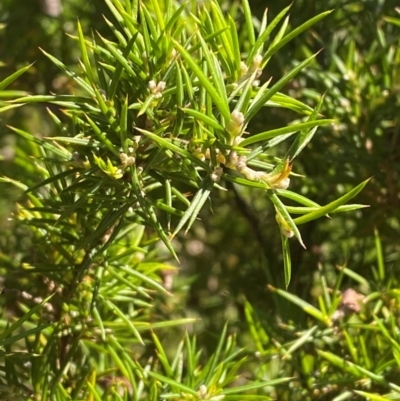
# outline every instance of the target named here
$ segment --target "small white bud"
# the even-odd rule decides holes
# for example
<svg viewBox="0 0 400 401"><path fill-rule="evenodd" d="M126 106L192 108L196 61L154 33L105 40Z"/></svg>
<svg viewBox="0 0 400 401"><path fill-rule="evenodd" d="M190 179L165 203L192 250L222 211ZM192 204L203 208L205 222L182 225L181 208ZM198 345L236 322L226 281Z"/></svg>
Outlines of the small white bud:
<svg viewBox="0 0 400 401"><path fill-rule="evenodd" d="M259 68L261 64L262 60L262 56L259 54L254 57L252 67L255 68Z"/></svg>
<svg viewBox="0 0 400 401"><path fill-rule="evenodd" d="M288 230L282 227L280 227L280 230L282 234L288 238L292 238L294 236L294 232L292 230Z"/></svg>
<svg viewBox="0 0 400 401"><path fill-rule="evenodd" d="M204 399L207 395L207 387L203 384L202 384L199 389L199 393L200 397Z"/></svg>
<svg viewBox="0 0 400 401"><path fill-rule="evenodd" d="M227 126L226 129L230 134L232 137L236 137L240 135L241 130L242 130L245 118L244 117L243 113L235 109L231 114L231 120Z"/></svg>
<svg viewBox="0 0 400 401"><path fill-rule="evenodd" d="M293 232L288 224L277 210L276 219L276 220L279 226L280 230L282 234L283 235L288 238L292 238L294 236L294 232Z"/></svg>
<svg viewBox="0 0 400 401"><path fill-rule="evenodd" d="M214 182L218 182L220 180L223 170L221 167L217 167L211 175L211 178Z"/></svg>
<svg viewBox="0 0 400 401"><path fill-rule="evenodd" d="M235 109L235 110L232 111L231 116L232 120L238 125L242 125L244 122L244 114L239 111Z"/></svg>
<svg viewBox="0 0 400 401"><path fill-rule="evenodd" d="M24 291L22 291L21 294L21 296L23 299L30 300L33 298L32 295Z"/></svg>
<svg viewBox="0 0 400 401"><path fill-rule="evenodd" d="M164 81L160 81L157 85L156 89L157 89L158 92L162 92L165 88L166 86L166 82Z"/></svg>
<svg viewBox="0 0 400 401"><path fill-rule="evenodd" d="M246 64L242 61L241 60L240 67L240 76L242 77L248 72L248 68Z"/></svg>
<svg viewBox="0 0 400 401"><path fill-rule="evenodd" d="M231 151L229 154L229 166L227 167L232 166L236 166L239 160L239 158L236 151ZM231 168L233 167L229 167Z"/></svg>
<svg viewBox="0 0 400 401"><path fill-rule="evenodd" d="M149 81L148 86L151 92L154 93L156 92L157 85L155 81L154 80L150 80L152 81Z"/></svg>
<svg viewBox="0 0 400 401"><path fill-rule="evenodd" d="M134 165L135 161L135 157L131 156L126 155L128 154L122 153L120 155L120 159L121 163L124 168Z"/></svg>

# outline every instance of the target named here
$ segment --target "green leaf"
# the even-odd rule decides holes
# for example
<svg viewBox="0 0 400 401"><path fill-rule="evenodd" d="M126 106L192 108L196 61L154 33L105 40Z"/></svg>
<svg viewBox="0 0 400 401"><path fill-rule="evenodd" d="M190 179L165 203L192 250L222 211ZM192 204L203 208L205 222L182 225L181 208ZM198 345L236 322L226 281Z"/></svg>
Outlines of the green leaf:
<svg viewBox="0 0 400 401"><path fill-rule="evenodd" d="M289 301L294 304L300 307L303 311L312 316L318 320L329 326L330 322L329 317L325 315L319 310L312 305L305 301L299 297L286 291L276 288L268 284L268 288L274 293L276 293Z"/></svg>
<svg viewBox="0 0 400 401"><path fill-rule="evenodd" d="M103 143L107 149L111 151L113 154L119 158L120 154L112 142L107 138L107 134L104 132L102 132L98 125L86 114L84 114L92 129L95 134L101 143Z"/></svg>
<svg viewBox="0 0 400 401"><path fill-rule="evenodd" d="M347 202L358 194L363 189L370 179L367 179L356 187L343 196L325 206L320 207L319 209L315 211L294 219L294 223L298 225L311 221L330 213L337 209L340 206Z"/></svg>
<svg viewBox="0 0 400 401"><path fill-rule="evenodd" d="M71 153L65 150L61 150L57 147L48 143L45 142L39 138L35 137L35 136L24 131L10 126L7 127L9 128L24 138L37 144L43 148L54 153L54 154L59 156L63 159L66 160L70 160L72 156Z"/></svg>
<svg viewBox="0 0 400 401"><path fill-rule="evenodd" d="M292 354L306 343L311 341L315 338L314 335L318 329L318 326L313 326L312 328L308 330L297 339L289 348L285 353L282 358L282 359L286 359L290 358Z"/></svg>
<svg viewBox="0 0 400 401"><path fill-rule="evenodd" d="M387 401L391 399L397 399L391 397L391 394L389 394L382 396L378 394L374 393L367 392L358 390L354 390L354 393L361 395L369 401Z"/></svg>
<svg viewBox="0 0 400 401"><path fill-rule="evenodd" d="M342 358L334 353L328 351L316 350L319 355L330 362L335 366L357 378L363 378L368 377L377 382L384 383L385 381L384 377L376 374L362 367Z"/></svg>
<svg viewBox="0 0 400 401"><path fill-rule="evenodd" d="M85 71L88 77L90 84L94 85L95 84L95 80L90 62L85 40L83 34L82 28L80 23L78 19L77 27L78 31L78 36L82 57L83 63L85 67Z"/></svg>
<svg viewBox="0 0 400 401"><path fill-rule="evenodd" d="M53 295L51 295L38 304L31 308L26 314L21 317L14 323L10 326L5 329L0 335L0 346L5 345L4 341L16 330L22 326L26 322L28 322L31 317L42 309L43 306L48 302L49 302ZM22 338L30 334L22 333L22 337L20 334L18 339ZM50 325L42 325L40 331L44 329Z"/></svg>
<svg viewBox="0 0 400 401"><path fill-rule="evenodd" d="M155 213L154 209L151 204L148 203L142 193L137 171L136 166L130 166L133 187L140 205L145 212L147 218L149 223L154 227L161 239L164 243L168 249L179 263L179 260L174 249L171 244L170 239L169 239Z"/></svg>
<svg viewBox="0 0 400 401"><path fill-rule="evenodd" d="M274 205L278 214L282 217L284 221L293 233L303 247L304 248L306 247L305 246L302 240L300 232L297 227L294 220L291 217L287 211L286 207L285 206L282 202L277 195L275 191L269 190L267 190L267 194L269 198Z"/></svg>
<svg viewBox="0 0 400 401"><path fill-rule="evenodd" d="M0 92L13 82L21 75L27 71L33 64L33 63L29 65L18 70L0 82Z"/></svg>
<svg viewBox="0 0 400 401"><path fill-rule="evenodd" d="M246 122L250 121L259 110L265 105L267 101L271 99L274 94L276 93L295 77L297 74L309 64L311 63L318 53L316 53L310 57L305 60L290 71L269 89L266 87L261 88L259 95L251 105L248 111L245 116L245 120Z"/></svg>
<svg viewBox="0 0 400 401"><path fill-rule="evenodd" d="M190 160L195 164L199 165L205 170L211 173L211 168L199 159L194 156L189 152L185 149L178 146L174 144L170 141L155 134L145 130L136 127L137 130L156 142L158 146L168 149Z"/></svg>
<svg viewBox="0 0 400 401"><path fill-rule="evenodd" d="M206 43L198 31L197 36L200 44L203 51L203 54L206 60L208 68L211 74L212 80L213 83L218 92L218 96L226 107L228 105L228 101L225 87L225 83L222 74L219 64L218 60L216 58L211 52ZM207 90L211 97L213 97L211 93Z"/></svg>
<svg viewBox="0 0 400 401"><path fill-rule="evenodd" d="M8 111L12 109L17 108L23 106L20 104L10 104L10 105L2 107L0 107L0 113ZM1 93L0 95L1 97Z"/></svg>
<svg viewBox="0 0 400 401"><path fill-rule="evenodd" d="M228 18L230 30L230 35L232 42L232 50L234 57L234 69L233 73L234 75L233 77L236 81L239 77L239 75L241 60L240 45L238 35L237 27L235 22L231 15L228 14Z"/></svg>
<svg viewBox="0 0 400 401"><path fill-rule="evenodd" d="M206 372L206 376L204 380L205 385L208 386L211 379L215 372L215 369L219 361L226 339L228 326L227 323L226 323L220 336L217 347L215 352L209 360L205 370Z"/></svg>
<svg viewBox="0 0 400 401"><path fill-rule="evenodd" d="M287 153L285 158L289 158L291 161L300 154L300 153L311 140L316 132L317 126L315 128L309 131L307 129L303 129L300 134L301 135L296 136L295 140L289 149ZM323 102L323 96L319 102L316 108L310 116L308 122L316 121L317 118Z"/></svg>
<svg viewBox="0 0 400 401"><path fill-rule="evenodd" d="M330 14L334 10L329 10L318 15L312 18L297 28L295 29L285 36L279 41L269 48L263 57L263 65L267 64L266 63L273 54L286 44L297 36L304 31L308 29L313 25Z"/></svg>
<svg viewBox="0 0 400 401"><path fill-rule="evenodd" d="M316 207L305 207L287 206L288 205L285 206L288 212L292 214L306 214L311 212L316 211L320 208L320 206ZM369 207L369 205L353 204L349 204L351 205L343 205L338 207L338 208L331 212L331 214L347 212L357 210L364 208Z"/></svg>
<svg viewBox="0 0 400 401"><path fill-rule="evenodd" d="M92 96L96 95L95 94L92 87L88 84L80 77L74 72L68 69L63 63L53 56L46 52L42 49L40 49L44 55L50 59L53 63L69 77L76 81L80 87L90 94Z"/></svg>
<svg viewBox="0 0 400 401"><path fill-rule="evenodd" d="M279 379L275 379L263 382L257 382L241 386L237 386L232 388L223 390L220 395L223 395L240 394L247 391L253 390L270 386L274 386L287 383L291 381L293 379L291 378L281 378ZM245 396L241 396L243 400L248 398L243 398Z"/></svg>
<svg viewBox="0 0 400 401"><path fill-rule="evenodd" d="M308 207L312 207L319 208L320 206L319 204L299 194L292 191L280 189L279 189L277 190L276 190L279 196L287 198L299 203Z"/></svg>
<svg viewBox="0 0 400 401"><path fill-rule="evenodd" d="M123 51L122 56L120 55L118 51L114 49L112 45L108 43L105 39L101 38L106 45L110 52L115 58L118 62L117 66L112 76L111 81L110 87L108 92L108 96L110 99L114 99L119 82L124 69L132 76L136 75L135 74L129 65L127 59L136 40L139 33L136 33L129 41Z"/></svg>
<svg viewBox="0 0 400 401"><path fill-rule="evenodd" d="M199 111L193 109L185 108L181 108L182 111L190 116L195 118L195 119L200 121L204 123L206 127L209 126L219 131L224 132L225 132L225 130L218 122L212 115L212 117L205 114Z"/></svg>
<svg viewBox="0 0 400 401"><path fill-rule="evenodd" d="M387 17L382 18L385 20L385 21L398 26L400 27L400 20L399 18Z"/></svg>
<svg viewBox="0 0 400 401"><path fill-rule="evenodd" d="M191 395L197 398L197 392L191 388L179 382L161 375L151 370L147 372L150 376L156 379L162 383L168 384L170 386L176 391L177 390L185 394Z"/></svg>
<svg viewBox="0 0 400 401"><path fill-rule="evenodd" d="M174 45L177 49L179 53L186 62L197 77L204 88L214 101L216 106L226 121L230 121L230 113L228 103L222 99L210 81L209 78L204 75L196 60L192 58L188 51L177 41L173 40Z"/></svg>
<svg viewBox="0 0 400 401"><path fill-rule="evenodd" d="M374 233L375 239L375 243L376 255L378 267L378 272L379 280L384 283L385 277L385 269L384 258L381 241L378 230L375 227Z"/></svg>
<svg viewBox="0 0 400 401"><path fill-rule="evenodd" d="M287 14L291 7L291 5L282 10L273 20L262 33L258 38L256 42L252 47L247 58L247 65L251 64L254 58L259 51L262 47L265 41L267 40L271 33L275 28L284 16Z"/></svg>
<svg viewBox="0 0 400 401"><path fill-rule="evenodd" d="M243 8L243 12L245 19L245 24L248 38L249 42L250 48L253 48L255 43L255 36L253 22L252 20L253 18L248 0L241 0L241 3Z"/></svg>
<svg viewBox="0 0 400 401"><path fill-rule="evenodd" d="M188 225L186 231L187 232L190 228L194 222L197 216L204 204L208 199L214 184L214 182L210 180L204 180L203 187L198 190L195 195L190 205L185 212L184 216L180 220L174 232L171 237L171 239L175 237L178 232L182 229L184 225L188 222Z"/></svg>
<svg viewBox="0 0 400 401"><path fill-rule="evenodd" d="M243 147L258 142L265 141L270 139L284 134L293 133L306 129L311 128L322 125L326 125L335 121L331 119L324 119L318 120L305 122L267 131L247 138L240 143L240 146Z"/></svg>
<svg viewBox="0 0 400 401"><path fill-rule="evenodd" d="M109 300L105 299L103 301L111 310L114 313L125 323L127 328L131 331L132 335L143 345L144 345L143 339L142 338L137 330L135 326L122 310L121 310L114 304Z"/></svg>
<svg viewBox="0 0 400 401"><path fill-rule="evenodd" d="M284 268L285 286L287 290L291 280L291 262L290 247L288 238L285 235L281 234L282 250L283 254Z"/></svg>

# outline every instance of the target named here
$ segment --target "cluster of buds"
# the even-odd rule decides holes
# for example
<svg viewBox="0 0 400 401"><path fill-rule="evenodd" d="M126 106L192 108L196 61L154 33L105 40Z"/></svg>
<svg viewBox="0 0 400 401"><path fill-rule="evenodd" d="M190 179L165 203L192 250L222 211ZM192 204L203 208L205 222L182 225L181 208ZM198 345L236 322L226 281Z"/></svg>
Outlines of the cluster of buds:
<svg viewBox="0 0 400 401"><path fill-rule="evenodd" d="M199 388L198 393L198 397L200 400L219 401L223 400L226 396L223 394L217 394L216 395L214 386L210 389L207 388L206 385L202 384Z"/></svg>
<svg viewBox="0 0 400 401"><path fill-rule="evenodd" d="M166 86L166 82L165 81L161 81L157 83L153 80L150 80L148 84L150 91L154 96L154 98L158 99L162 97L162 93L164 90Z"/></svg>
<svg viewBox="0 0 400 401"><path fill-rule="evenodd" d="M193 149L192 153L194 156L203 161L207 159L211 159L211 155L210 148L203 150L201 146L197 146ZM221 181L220 180L223 172L223 168L221 166L217 166L214 170L210 175L211 179L215 182ZM216 157L217 162L221 164L226 165L226 159L224 155L219 149L215 149Z"/></svg>
<svg viewBox="0 0 400 401"><path fill-rule="evenodd" d="M226 127L227 132L229 133L232 138L234 138L238 137L242 134L245 120L243 113L235 109L231 114L231 120L227 126Z"/></svg>
<svg viewBox="0 0 400 401"><path fill-rule="evenodd" d="M274 174L262 173L259 179L263 181L273 188L278 189L288 189L290 182L289 174L290 175L292 169L292 165L289 161L289 159L286 159L280 172Z"/></svg>
<svg viewBox="0 0 400 401"><path fill-rule="evenodd" d="M125 169L130 166L134 165L136 160L135 156L135 152L132 146L129 149L129 154L123 153L120 154L120 158L121 166L124 170Z"/></svg>
<svg viewBox="0 0 400 401"><path fill-rule="evenodd" d="M285 161L282 170L278 173L267 173L263 171L258 171L254 170L247 165L247 160L246 156L238 156L236 151L231 151L229 158L229 162L225 164L228 166L226 167L236 170L243 175L250 181L261 181L267 184L270 188L277 189L287 189L290 183L290 179L289 177L292 167L287 158Z"/></svg>
<svg viewBox="0 0 400 401"><path fill-rule="evenodd" d="M219 181L221 177L223 172L223 168L221 167L216 167L212 174L211 173L211 178L214 182L218 182Z"/></svg>
<svg viewBox="0 0 400 401"><path fill-rule="evenodd" d="M124 170L129 167L135 164L136 160L136 150L138 149L141 136L139 135L135 135L132 140L130 140L128 149L126 154L121 147L120 152L120 163L121 163L120 167Z"/></svg>
<svg viewBox="0 0 400 401"><path fill-rule="evenodd" d="M261 76L262 72L261 66L262 60L262 56L260 55L256 55L253 60L253 61L249 68L244 62L241 62L240 67L240 79L238 83L238 84L248 79L254 75L253 87L254 86L258 86L259 82L258 78Z"/></svg>

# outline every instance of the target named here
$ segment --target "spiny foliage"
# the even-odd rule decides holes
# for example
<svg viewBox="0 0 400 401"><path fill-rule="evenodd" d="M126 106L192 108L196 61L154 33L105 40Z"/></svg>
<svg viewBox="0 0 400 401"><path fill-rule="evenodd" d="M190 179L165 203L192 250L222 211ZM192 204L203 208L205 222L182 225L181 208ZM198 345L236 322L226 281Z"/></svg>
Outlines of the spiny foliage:
<svg viewBox="0 0 400 401"><path fill-rule="evenodd" d="M50 176L29 191L30 192L50 183L61 187L69 196L52 204L51 211L65 223L78 214L85 217L84 227L85 235L79 246L93 248L98 243L104 241L103 251L128 221L153 227L169 249L175 255L171 240L185 225L189 229L214 190L225 190L224 182L264 189L275 209L283 243L286 284L290 281L291 269L287 238L295 236L304 247L298 225L331 213L357 209L358 205L342 206L363 188L365 182L338 200L323 207L287 189L294 160L312 138L318 126L334 121L320 118L321 100L315 109L278 92L315 58L314 54L272 84L270 77L260 86L263 70L274 53L299 34L329 14L324 12L286 34L287 18L277 32L273 34L290 9L285 9L268 25L265 13L257 39L254 33L248 4L243 5L247 49L242 49L235 21L229 15L225 16L216 2L211 2L191 14L186 3L177 8L171 2L127 3L106 1L116 21L107 21L117 41L111 41L95 34L92 40L85 39L79 23L77 40L81 50L80 74L70 70L50 54L44 53L76 83L76 95L29 96L16 99L15 103L50 102L59 105L72 123L66 127L59 115L49 112L61 134L40 141L49 154L55 155L60 162L52 163ZM247 131L249 122L265 106L286 108L296 112L299 117L291 125L258 133ZM271 149L281 142L294 136L294 141L284 156L276 157ZM288 198L299 203L301 207L286 207L281 198ZM27 133L13 129L24 137L32 137ZM292 218L292 213L301 213L302 217Z"/></svg>
<svg viewBox="0 0 400 401"><path fill-rule="evenodd" d="M187 399L234 400L252 390L252 399L266 399L267 387L286 382L287 378L269 377L239 386L236 373L244 364L243 350L236 348L234 338L223 334L216 350L202 369L194 338L187 336L171 360L155 334L149 335L148 330L192 323L189 319L157 321L153 313L156 298L169 295L160 278L173 268L154 257L154 239L145 228L153 228L171 252L175 253L171 240L184 227L190 228L213 191L226 190L225 183L264 189L275 210L283 247L286 286L290 282L291 266L288 239L294 236L302 243L299 225L331 213L358 209L361 205L343 205L361 191L366 181L333 202L322 206L288 189L294 160L312 138L318 126L332 122L319 116L322 98L314 109L279 91L315 58L311 56L278 79L263 76L263 70L274 53L299 34L329 14L324 12L288 33L287 7L269 25L265 14L256 38L248 3L242 2L245 44L232 17L224 15L217 2L210 2L192 14L185 3L177 8L172 1L128 2L105 0L113 15L113 21L105 20L116 38L112 41L95 34L92 39L86 39L79 24L76 40L82 53L78 71L67 68L58 58L44 52L75 84L75 95L24 96L2 104L2 111L28 103L52 103L60 108L48 112L60 134L47 138L40 138L18 128L11 128L19 135L33 142L36 162L33 169L39 178L38 184L30 187L9 178L0 179L21 188L29 200L18 206L16 217L30 228L33 237L29 261L8 261L8 267L17 273L8 285L28 289L18 293L20 318L0 335L6 383L1 395L10 399L21 397L62 400L79 399ZM251 132L249 121L266 106L285 108L299 115L291 125L260 132ZM285 155L277 157L272 149L281 142L296 136ZM24 68L0 83L1 91L24 72ZM149 358L142 347L151 345L156 350ZM285 206L282 197L296 202L301 206ZM17 343L23 338L25 349Z"/></svg>

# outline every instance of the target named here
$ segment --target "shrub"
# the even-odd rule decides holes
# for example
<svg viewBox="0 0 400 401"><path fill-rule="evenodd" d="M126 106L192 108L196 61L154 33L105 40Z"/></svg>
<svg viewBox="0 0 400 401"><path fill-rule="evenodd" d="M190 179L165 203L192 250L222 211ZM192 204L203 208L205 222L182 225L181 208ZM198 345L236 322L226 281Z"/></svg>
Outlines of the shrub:
<svg viewBox="0 0 400 401"><path fill-rule="evenodd" d="M265 14L256 37L248 4L243 1L240 14L224 15L219 5L213 1L192 14L186 4L175 8L171 2L127 3L106 1L115 21L105 20L115 37L112 41L99 35L87 40L79 23L76 38L81 52L80 71L70 68L49 53L43 52L74 84L74 94L20 96L4 105L4 110L24 104L43 103L59 106L48 110L58 133L49 137L38 137L19 128L12 128L17 134L33 142L34 165L26 155L27 170L39 177L37 184L28 186L11 178L2 178L3 182L13 184L24 191L26 199L18 205L14 218L29 227L31 235L30 248L16 261L5 257L8 270L6 286L9 301L18 299L18 308L9 309L19 318L0 335L5 357L3 394L10 398L20 396L45 399L212 399L265 398L265 394L278 394L275 387L288 381L285 370L266 371L268 364L259 364L246 384L237 382L236 371L249 372L244 350L236 348L234 336L227 336L225 329L213 353L201 364L195 338L187 335L174 352L167 348L153 331L184 324L191 326L193 319L160 319L170 293L166 287L174 268L160 258L159 238L177 259L173 240L183 228L190 229L204 205L219 197L213 192L241 191L246 187L267 197L274 209L282 244L285 287L289 285L291 276L290 237L294 237L304 246L298 226L326 215L358 209L363 205L344 205L363 189L366 180L324 207L288 188L290 181L299 179L292 169L293 161L310 141L319 126L329 124L334 120L321 118L322 97L314 108L279 91L313 61L316 55L311 55L277 80L266 77L263 71L277 50L330 13L324 12L287 33L287 7L269 25ZM294 117L291 124L255 133L250 120L266 106L288 110ZM272 291L298 304L329 328L339 302L326 297L325 310L320 312L282 290L271 287ZM290 353L317 333L322 336L318 326L313 326L289 347ZM251 332L261 354L274 355L262 345L262 329ZM27 69L22 68L0 84L2 90ZM282 156L277 146L283 141L295 138ZM255 325L250 304L245 303L248 323ZM343 359L330 359L324 358L337 367ZM397 390L391 381L383 379L387 387ZM239 30L235 22L241 15L243 22ZM366 373L351 367L355 376ZM297 204L284 204L282 197Z"/></svg>

